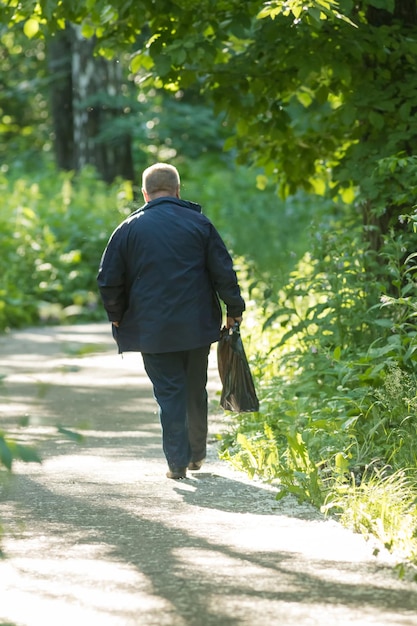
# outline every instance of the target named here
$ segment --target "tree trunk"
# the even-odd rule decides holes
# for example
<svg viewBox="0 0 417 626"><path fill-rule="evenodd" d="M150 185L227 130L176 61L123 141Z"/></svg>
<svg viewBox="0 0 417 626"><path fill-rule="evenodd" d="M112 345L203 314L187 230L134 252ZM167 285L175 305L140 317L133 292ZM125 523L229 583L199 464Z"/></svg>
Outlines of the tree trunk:
<svg viewBox="0 0 417 626"><path fill-rule="evenodd" d="M59 168L67 170L75 170L74 149L73 119L72 82L72 57L71 30L67 28L58 35L49 40L47 48L48 52L48 68L52 79L50 85L50 102L54 133L54 144L56 161Z"/></svg>
<svg viewBox="0 0 417 626"><path fill-rule="evenodd" d="M134 172L131 147L131 138L123 123L123 99L121 94L122 76L121 64L94 55L94 39L84 39L78 26L70 26L52 41L49 48L51 71L61 69L57 82L53 79L51 89L51 102L55 133L55 143L57 163L61 167L78 171L88 164L93 165L106 182L112 182L117 176L134 181Z"/></svg>
<svg viewBox="0 0 417 626"><path fill-rule="evenodd" d="M403 225L399 222L398 217L403 213L407 211L406 207L399 206L396 204L387 204L385 211L382 215L376 215L372 206L368 203L362 204L362 212L365 229L365 236L372 250L379 252L383 242L383 237L389 230L391 226L397 231L402 229ZM414 28L417 23L417 4L416 0L395 0L394 7L392 12L370 5L367 6L366 12L368 23L374 27L390 26L395 22L401 24L401 28ZM411 140L406 151L407 156L411 156L414 152L414 144ZM377 61L372 61L377 65Z"/></svg>
<svg viewBox="0 0 417 626"><path fill-rule="evenodd" d="M417 18L417 11L416 0L395 0L393 13L384 9L369 5L366 10L367 19L370 24L377 27L382 26L392 25L394 19L402 23L403 26L410 27L416 24Z"/></svg>

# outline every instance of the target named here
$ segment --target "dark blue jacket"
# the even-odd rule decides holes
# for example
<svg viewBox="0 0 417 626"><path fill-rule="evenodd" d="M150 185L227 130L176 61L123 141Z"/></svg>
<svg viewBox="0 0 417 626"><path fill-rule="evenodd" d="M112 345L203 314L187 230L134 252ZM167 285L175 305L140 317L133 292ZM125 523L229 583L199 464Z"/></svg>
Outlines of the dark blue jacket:
<svg viewBox="0 0 417 626"><path fill-rule="evenodd" d="M152 353L187 350L211 344L219 339L222 316L218 295L226 305L227 314L232 317L239 317L245 308L233 267L232 260L219 234L208 218L201 214L199 205L171 197L163 197L151 201L130 215L112 234L102 257L97 282L109 320L120 322L119 328L113 327L120 352L133 351Z"/></svg>

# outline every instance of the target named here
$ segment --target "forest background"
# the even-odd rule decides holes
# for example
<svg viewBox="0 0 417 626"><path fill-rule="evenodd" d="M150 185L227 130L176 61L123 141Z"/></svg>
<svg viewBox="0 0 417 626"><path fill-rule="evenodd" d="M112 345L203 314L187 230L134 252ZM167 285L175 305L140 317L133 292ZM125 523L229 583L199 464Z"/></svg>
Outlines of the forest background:
<svg viewBox="0 0 417 626"><path fill-rule="evenodd" d="M252 475L280 485L280 496L290 493L321 508L355 530L374 537L398 556L399 573L417 565L416 331L417 77L417 9L415 0L268 1L212 0L104 0L64 3L51 0L0 0L0 233L0 332L27 325L104 320L95 284L99 258L114 227L140 203L140 172L156 160L172 162L182 173L182 197L200 202L232 251L248 305L242 333L261 402L260 413L231 415L231 429L222 442L222 456ZM31 453L0 432L0 460L10 470L14 458L31 459Z"/></svg>

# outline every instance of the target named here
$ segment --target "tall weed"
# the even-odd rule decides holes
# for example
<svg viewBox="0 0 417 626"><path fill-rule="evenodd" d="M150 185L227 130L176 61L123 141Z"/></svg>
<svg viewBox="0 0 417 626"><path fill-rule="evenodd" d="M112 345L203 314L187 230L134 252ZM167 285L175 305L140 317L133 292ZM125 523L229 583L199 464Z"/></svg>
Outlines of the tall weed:
<svg viewBox="0 0 417 626"><path fill-rule="evenodd" d="M333 490L326 500L323 510L337 514L343 524L368 538L373 536L388 550L395 553L400 558L417 563L417 537L416 474L401 470L392 473L390 468L381 468L380 470L370 467L364 475L359 485L353 478L350 483L340 484Z"/></svg>

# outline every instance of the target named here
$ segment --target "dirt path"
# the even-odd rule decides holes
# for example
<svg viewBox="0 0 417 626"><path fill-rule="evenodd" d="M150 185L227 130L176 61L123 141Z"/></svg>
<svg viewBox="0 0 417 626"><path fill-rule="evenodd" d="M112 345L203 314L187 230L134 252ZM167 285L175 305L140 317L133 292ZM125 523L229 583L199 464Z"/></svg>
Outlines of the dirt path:
<svg viewBox="0 0 417 626"><path fill-rule="evenodd" d="M211 364L209 389L213 399L209 459L203 470L184 481L166 480L155 403L138 354L122 359L116 354L107 324L28 330L0 337L0 426L25 441L36 441L44 461L42 465L17 463L11 478L0 482L1 517L4 528L3 548L7 558L0 562L0 624L23 626L234 626L243 625L318 626L417 625L417 584L396 579L389 557L373 557L371 545L315 511L288 498L277 503L273 490L251 481L216 458L215 434L226 426L215 395L219 386L214 357ZM80 445L57 433L56 424L83 431L86 440ZM24 417L30 421L27 427L15 426Z"/></svg>

